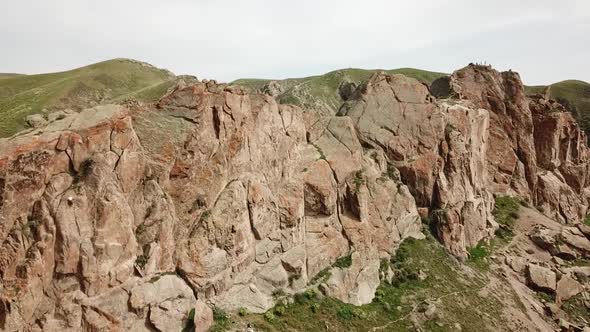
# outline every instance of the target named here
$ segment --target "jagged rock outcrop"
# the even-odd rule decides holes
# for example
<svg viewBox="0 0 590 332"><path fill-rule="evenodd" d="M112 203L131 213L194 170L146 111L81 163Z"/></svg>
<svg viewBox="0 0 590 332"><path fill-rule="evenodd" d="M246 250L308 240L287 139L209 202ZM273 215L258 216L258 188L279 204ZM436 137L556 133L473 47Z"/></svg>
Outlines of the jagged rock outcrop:
<svg viewBox="0 0 590 332"><path fill-rule="evenodd" d="M438 238L454 256L467 258L467 249L492 236L497 227L492 215L494 194L517 194L536 204L547 215L574 225L585 215L588 204L588 152L584 136L570 116L553 103L540 99L527 99L517 73L499 73L487 67L470 66L454 73L437 90L438 101L421 82L399 75L376 74L360 86L343 86L346 101L335 116L302 111L299 107L278 104L270 94L247 94L239 88L211 81L181 83L154 104L128 103L124 106L103 106L47 119L48 123L0 142L0 328L7 330L176 330L188 323L190 310L195 309L193 323L202 327L211 325L211 304L233 311L245 306L250 312L263 312L274 306L273 292L293 293L303 291L326 268L334 271L320 286L326 294L357 305L371 302L380 281L380 260L392 256L402 239L422 236L419 209L430 217ZM551 249L590 255L583 228L569 227L556 235L537 236ZM342 256L351 264L332 267ZM443 99L440 91L447 89L452 98Z"/></svg>
<svg viewBox="0 0 590 332"><path fill-rule="evenodd" d="M460 103L448 102L438 103L429 93L427 88L419 82L401 75L376 74L356 91L356 95L343 105L338 114L352 118L358 130L361 141L366 145L384 151L391 166L399 169L402 181L409 187L419 206L431 208L438 235L445 246L455 255L464 259L467 255L466 248L475 245L481 240L492 236L496 226L491 213L493 206L493 197L486 189L487 179L486 158L489 118L488 111L466 107Z"/></svg>
<svg viewBox="0 0 590 332"><path fill-rule="evenodd" d="M561 105L542 96L527 97L524 93L524 88L518 74L511 71L500 73L487 66L471 65L455 72L448 80L449 95L490 111L489 141L486 158L488 163L489 183L492 192L496 193L517 195L529 200L545 214L563 223L578 223L586 215L588 207L588 150L586 136L572 117ZM443 84L439 82L436 86L440 96L442 88Z"/></svg>
<svg viewBox="0 0 590 332"><path fill-rule="evenodd" d="M172 330L186 323L189 311L204 300L230 310L245 307L252 312L262 312L273 306L273 291L292 293L304 289L314 276L335 262L337 258L352 254L352 267L342 272L353 276L361 272L378 281L378 269L366 269L392 254L404 237L421 237L421 225L412 194L396 177L387 177L387 165L381 152L362 148L350 117L333 117L316 137L308 137L300 109L277 104L269 95L245 95L241 90L210 82L180 86L161 99L156 107L137 105L132 110L119 106L102 106L56 120L47 126L0 142L0 239L1 292L0 325L5 330L29 329ZM350 302L365 303L371 300L375 289L366 290L361 281L358 300L342 298ZM346 282L336 288L357 287Z"/></svg>
<svg viewBox="0 0 590 332"><path fill-rule="evenodd" d="M534 139L538 163L538 167L542 170L538 171L538 186L536 192L536 204L544 214L563 223L575 223L579 220L583 219L587 212L589 195L588 188L589 166L590 168L586 134L580 128L571 114L560 105L553 101L540 98L531 100L530 105L533 116L535 130Z"/></svg>

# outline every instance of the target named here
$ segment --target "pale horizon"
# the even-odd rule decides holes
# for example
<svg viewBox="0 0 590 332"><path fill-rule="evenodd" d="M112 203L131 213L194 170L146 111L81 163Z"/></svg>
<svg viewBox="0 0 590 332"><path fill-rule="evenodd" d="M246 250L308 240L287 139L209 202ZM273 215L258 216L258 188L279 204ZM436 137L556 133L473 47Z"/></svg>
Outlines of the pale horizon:
<svg viewBox="0 0 590 332"><path fill-rule="evenodd" d="M260 0L247 2L231 1L224 2L175 0L164 3L155 0L119 2L112 0L97 2L65 0L58 3L24 0L19 3L1 3L0 37L3 42L3 51L0 55L0 72L30 74L64 71L115 58L131 58L167 69L178 75L185 74L227 82L242 78L281 79L317 75L343 68L383 69L412 68L449 73L472 62L485 62L497 69L518 71L526 85L544 85L571 79L590 81L590 44L586 41L590 31L590 1L578 0L556 3L552 1L498 1L488 4L465 0L451 1L418 1L410 3L397 3L382 0L368 1L362 4L354 1L299 1L295 3L271 3Z"/></svg>

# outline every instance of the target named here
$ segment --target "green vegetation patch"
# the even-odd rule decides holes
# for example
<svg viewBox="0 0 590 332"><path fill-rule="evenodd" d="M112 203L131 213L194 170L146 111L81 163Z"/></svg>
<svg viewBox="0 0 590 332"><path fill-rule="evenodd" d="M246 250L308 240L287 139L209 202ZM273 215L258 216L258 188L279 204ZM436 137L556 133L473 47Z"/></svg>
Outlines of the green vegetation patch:
<svg viewBox="0 0 590 332"><path fill-rule="evenodd" d="M565 311L573 322L577 324L581 324L583 326L589 322L590 322L590 310L588 306L590 301L584 299L583 294L579 294L562 303L561 309Z"/></svg>
<svg viewBox="0 0 590 332"><path fill-rule="evenodd" d="M495 205L492 213L496 221L499 225L495 238L488 240L483 240L475 246L468 249L469 257L467 263L471 266L481 271L485 271L489 270L489 256L499 248L507 244L514 235L514 225L518 216L519 207L527 203L516 198L508 196L499 196L495 198Z"/></svg>
<svg viewBox="0 0 590 332"><path fill-rule="evenodd" d="M503 239L510 239L513 235L513 230L514 224L518 216L518 212L520 208L520 204L519 200L513 197L507 196L500 196L495 198L495 206L493 212L494 217L496 221L500 226L500 227L496 233L497 236Z"/></svg>
<svg viewBox="0 0 590 332"><path fill-rule="evenodd" d="M209 332L220 332L229 330L229 329L232 325L232 321L231 321L229 316L226 312L221 309L217 307L213 307L213 315L214 323L212 327L210 328Z"/></svg>

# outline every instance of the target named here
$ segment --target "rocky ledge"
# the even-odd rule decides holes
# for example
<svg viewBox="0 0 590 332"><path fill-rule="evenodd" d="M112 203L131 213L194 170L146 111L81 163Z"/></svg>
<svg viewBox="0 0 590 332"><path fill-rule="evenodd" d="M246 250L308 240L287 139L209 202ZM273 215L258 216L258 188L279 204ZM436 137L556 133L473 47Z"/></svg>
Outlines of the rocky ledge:
<svg viewBox="0 0 590 332"><path fill-rule="evenodd" d="M518 74L510 72L499 73L488 67L468 66L429 87L405 76L376 74L353 91L335 116L327 116L277 102L269 95L247 94L238 88L210 81L178 86L154 105L100 106L75 114L66 114L36 128L0 142L0 327L6 330L179 330L192 310L196 327L206 330L211 323L211 306L262 313L273 306L273 292L297 293L318 281L326 294L356 305L370 303L379 284L379 259L390 257L406 237L422 238L420 217L430 216L439 241L455 256L465 260L468 248L492 237L498 226L493 217L494 194L517 195L539 208L544 214L565 224L578 224L588 208L588 150L585 136L570 115L548 100L526 97ZM323 280L314 279L344 256L350 262Z"/></svg>

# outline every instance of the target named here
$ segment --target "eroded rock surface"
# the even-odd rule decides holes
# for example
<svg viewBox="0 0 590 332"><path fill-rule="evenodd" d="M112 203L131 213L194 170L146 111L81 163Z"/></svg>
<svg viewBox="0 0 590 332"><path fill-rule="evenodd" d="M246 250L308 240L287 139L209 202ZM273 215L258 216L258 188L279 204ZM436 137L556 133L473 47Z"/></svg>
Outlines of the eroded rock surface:
<svg viewBox="0 0 590 332"><path fill-rule="evenodd" d="M489 139L486 157L488 166L489 186L492 192L519 196L529 200L547 216L563 223L576 224L585 217L588 207L588 155L587 138L569 112L555 101L545 99L541 96L526 97L522 82L518 74L511 71L500 73L487 66L470 65L452 74L449 83L451 94L466 102L490 111Z"/></svg>
<svg viewBox="0 0 590 332"><path fill-rule="evenodd" d="M0 323L3 329L80 329L87 326L97 330L175 330L184 326L192 308L200 309L194 320L201 326L211 325L209 314L202 308L205 301L233 311L243 306L252 312L262 312L274 305L272 293L278 290L291 293L303 290L315 275L339 259L354 252L358 269L365 270L381 257L390 257L404 237L422 237L420 220L411 191L396 178L387 176L387 165L380 151L362 148L351 118L337 116L327 120L326 125L316 137L308 137L301 109L277 104L270 96L250 95L211 81L177 87L154 106L137 105L129 109L119 106L98 107L56 119L47 126L3 141L0 145L1 202L0 207L0 256L2 301ZM362 288L355 303L371 301L376 287Z"/></svg>
<svg viewBox="0 0 590 332"><path fill-rule="evenodd" d="M341 107L339 114L350 117L355 123L361 140L364 144L384 151L390 166L399 170L402 180L409 188L419 206L430 208L440 239L453 254L464 259L467 255L466 247L474 246L481 240L492 236L496 226L491 213L493 202L492 194L486 189L487 179L486 157L489 120L489 112L483 109L467 107L460 103L450 102L437 103L423 84L402 75L392 75L376 74L356 91L356 95Z"/></svg>
<svg viewBox="0 0 590 332"><path fill-rule="evenodd" d="M47 123L0 142L0 328L7 330L177 330L189 323L189 313L194 309L193 323L206 330L211 324L211 304L232 311L244 307L253 313L263 312L274 306L273 292L291 294L304 290L315 277L343 257L350 256L351 266L337 267L321 287L327 294L357 305L371 302L380 280L379 260L393 255L400 242L409 237L422 238L420 215L430 218L438 238L453 255L465 259L468 248L492 237L498 226L493 218L494 194L515 194L527 199L547 215L571 226L532 238L562 257L589 255L586 229L574 226L585 216L588 204L588 164L586 140L573 119L548 100L527 98L517 73L499 73L487 67L469 66L452 74L437 91L438 101L421 82L399 75L375 74L363 85L343 88L346 101L335 116L277 104L270 89L267 94L245 94L241 89L210 81L180 84L154 105L102 106L49 119ZM568 279L537 278L539 270L529 265L531 280L567 299ZM514 270L525 271L526 262L511 260ZM442 99L441 89L449 91L450 99Z"/></svg>

